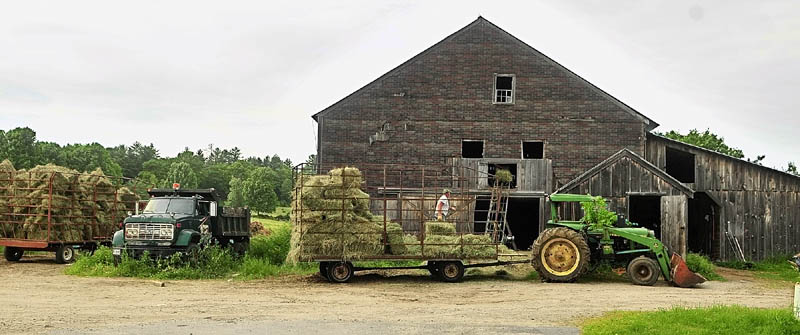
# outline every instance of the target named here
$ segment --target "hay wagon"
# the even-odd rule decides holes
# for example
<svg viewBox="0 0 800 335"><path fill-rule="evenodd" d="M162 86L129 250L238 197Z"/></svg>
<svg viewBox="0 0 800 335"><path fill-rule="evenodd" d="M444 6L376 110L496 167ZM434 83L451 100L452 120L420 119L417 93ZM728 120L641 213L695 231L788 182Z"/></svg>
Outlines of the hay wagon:
<svg viewBox="0 0 800 335"><path fill-rule="evenodd" d="M500 199L494 197L489 209L476 209L476 196L481 192L471 188L481 177L481 173L462 166L450 165L438 165L357 164L357 168L338 164L313 165L302 164L295 167L292 212L293 229L289 262L319 262L320 274L331 282L348 282L356 271L376 269L426 269L435 277L448 282L457 282L463 277L465 268L503 265L529 262L528 256L514 253L504 245L509 238L496 227L503 210ZM436 206L445 189L450 190L449 211L445 219L437 221ZM393 261L418 261L424 264L417 266L392 266ZM382 261L369 263L390 266L353 266L355 261ZM502 197L502 188L498 184L496 197ZM477 216L483 218L482 224L478 224Z"/></svg>
<svg viewBox="0 0 800 335"><path fill-rule="evenodd" d="M129 212L134 211L138 198L134 191L121 185L131 185L130 181L104 175L99 169L91 173L81 173L53 165L38 166L27 171L16 171L7 161L0 164L0 246L4 246L4 255L7 261L19 261L26 251L42 251L55 252L56 263L65 263L73 261L76 249L93 251L100 245L110 245L112 236Z"/></svg>

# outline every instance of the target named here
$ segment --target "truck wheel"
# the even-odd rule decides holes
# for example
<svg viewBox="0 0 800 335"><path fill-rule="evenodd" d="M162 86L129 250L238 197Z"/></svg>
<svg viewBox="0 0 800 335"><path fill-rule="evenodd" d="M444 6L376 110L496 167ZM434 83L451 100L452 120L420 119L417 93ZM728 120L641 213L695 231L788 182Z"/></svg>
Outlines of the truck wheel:
<svg viewBox="0 0 800 335"><path fill-rule="evenodd" d="M644 256L639 256L631 261L628 266L626 271L632 283L637 285L652 286L657 282L660 274L660 268L657 262L651 258Z"/></svg>
<svg viewBox="0 0 800 335"><path fill-rule="evenodd" d="M327 277L331 282L338 283L344 283L349 281L352 277L354 273L352 263L348 262L330 262L327 269L328 277Z"/></svg>
<svg viewBox="0 0 800 335"><path fill-rule="evenodd" d="M464 274L464 268L463 264L459 261L446 261L444 262L438 262L438 275L443 281L448 282L458 282L463 278Z"/></svg>
<svg viewBox="0 0 800 335"><path fill-rule="evenodd" d="M68 263L73 262L75 257L75 253L74 249L70 246L65 245L61 245L56 248L55 254L55 259L56 263L60 264L64 264Z"/></svg>
<svg viewBox="0 0 800 335"><path fill-rule="evenodd" d="M328 262L320 262L319 265L319 272L322 277L328 280L330 280L328 277L328 269L329 265Z"/></svg>
<svg viewBox="0 0 800 335"><path fill-rule="evenodd" d="M4 256L7 261L12 262L16 262L20 260L22 258L24 251L18 248L12 247L6 247L4 250Z"/></svg>
<svg viewBox="0 0 800 335"><path fill-rule="evenodd" d="M588 266L590 255L590 251L586 239L577 231L564 227L545 229L536 240L533 245L532 250L532 264L535 269L543 280L555 282L572 282L585 272Z"/></svg>

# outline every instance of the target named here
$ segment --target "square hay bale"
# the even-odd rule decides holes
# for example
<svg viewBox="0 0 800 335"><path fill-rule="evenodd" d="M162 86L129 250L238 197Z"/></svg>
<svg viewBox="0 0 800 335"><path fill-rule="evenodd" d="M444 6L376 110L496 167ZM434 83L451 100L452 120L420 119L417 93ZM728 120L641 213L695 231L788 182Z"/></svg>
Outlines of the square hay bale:
<svg viewBox="0 0 800 335"><path fill-rule="evenodd" d="M451 236L456 234L456 229L455 224L447 222L437 221L424 222L425 228L425 232L426 236L431 235L446 235Z"/></svg>

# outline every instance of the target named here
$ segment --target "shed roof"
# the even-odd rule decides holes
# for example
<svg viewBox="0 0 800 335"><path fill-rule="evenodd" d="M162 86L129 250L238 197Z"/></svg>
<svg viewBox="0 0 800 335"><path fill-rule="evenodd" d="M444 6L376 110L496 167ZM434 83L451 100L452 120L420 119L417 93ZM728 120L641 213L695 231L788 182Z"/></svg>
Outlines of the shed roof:
<svg viewBox="0 0 800 335"><path fill-rule="evenodd" d="M625 148L610 156L610 157L593 167L558 189L553 193L558 193L565 192L582 183L588 180L621 159L626 157L635 162L654 175L663 180L671 186L685 194L691 199L694 194L694 190L679 181L629 149Z"/></svg>

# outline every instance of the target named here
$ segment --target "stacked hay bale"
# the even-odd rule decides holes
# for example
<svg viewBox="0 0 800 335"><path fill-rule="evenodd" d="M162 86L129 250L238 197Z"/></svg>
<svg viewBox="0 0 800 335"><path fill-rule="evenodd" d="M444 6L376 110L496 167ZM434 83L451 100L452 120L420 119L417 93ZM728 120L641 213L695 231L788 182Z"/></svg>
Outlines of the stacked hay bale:
<svg viewBox="0 0 800 335"><path fill-rule="evenodd" d="M316 258L326 258L359 260L380 256L386 253L423 258L421 242L417 236L405 233L401 225L394 222L385 222L385 240L384 237L384 223L381 217L373 217L369 210L369 195L360 190L362 179L360 171L355 168L334 169L326 175L303 176L293 195L292 208L292 224L291 249L287 257L287 262L309 261ZM487 235L458 234L454 224L446 222L425 222L424 257L429 259L442 258L491 258L497 255L497 247ZM500 245L501 252L509 250Z"/></svg>
<svg viewBox="0 0 800 335"><path fill-rule="evenodd" d="M502 244L498 246L492 242L490 237L486 235L462 234L457 233L455 225L448 222L432 221L425 222L424 257L429 259L442 258L468 259L475 258L493 258L499 253L506 253L510 250ZM422 248L416 236L402 233L402 228L398 225L390 227L387 223L387 230L388 240L392 254L423 257Z"/></svg>
<svg viewBox="0 0 800 335"><path fill-rule="evenodd" d="M384 254L383 233L383 225L376 222L369 210L369 195L360 190L363 181L360 170L347 167L332 170L326 175L304 176L292 202L292 217L293 226L291 242L291 250L286 259L291 262L307 261L316 256L323 256L348 259L366 259Z"/></svg>
<svg viewBox="0 0 800 335"><path fill-rule="evenodd" d="M12 219L12 208L10 204L12 193L12 187L11 182L16 174L16 171L12 163L8 160L0 161L0 237L14 237L16 225L9 223Z"/></svg>
<svg viewBox="0 0 800 335"><path fill-rule="evenodd" d="M8 213L0 230L1 237L36 240L76 242L111 236L117 228L117 224L126 216L128 209L138 198L134 193L124 187L118 190L109 178L99 169L87 174L82 174L74 170L56 165L49 164L37 166L27 171L21 170L12 172L14 178L4 178L0 171L0 197L6 195L4 205L0 202L0 213ZM14 170L10 163L3 162L0 166L1 171Z"/></svg>

